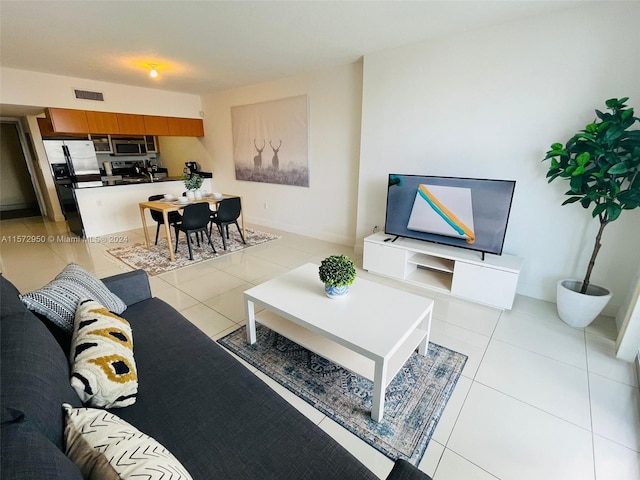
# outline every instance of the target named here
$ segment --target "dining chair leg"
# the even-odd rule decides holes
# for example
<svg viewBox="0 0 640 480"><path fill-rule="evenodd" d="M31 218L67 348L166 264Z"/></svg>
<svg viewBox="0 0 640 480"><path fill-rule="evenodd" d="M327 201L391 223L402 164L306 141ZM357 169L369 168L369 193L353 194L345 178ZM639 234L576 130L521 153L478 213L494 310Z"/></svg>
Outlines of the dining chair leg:
<svg viewBox="0 0 640 480"><path fill-rule="evenodd" d="M210 245L212 248L213 252L217 254L217 252L214 245L213 244L210 233L205 229L204 231L207 235L208 241Z"/></svg>
<svg viewBox="0 0 640 480"><path fill-rule="evenodd" d="M224 232L224 226L220 225L219 228L223 244L223 248L226 252L227 249L226 240Z"/></svg>
<svg viewBox="0 0 640 480"><path fill-rule="evenodd" d="M237 228L240 235L241 239L244 245L246 242L243 235L238 223L237 220L234 222Z"/></svg>
<svg viewBox="0 0 640 480"><path fill-rule="evenodd" d="M157 223L157 226L155 240L155 245L159 244L158 243L158 239L160 228L160 223Z"/></svg>
<svg viewBox="0 0 640 480"><path fill-rule="evenodd" d="M191 237L190 233L192 232L186 232L187 234L187 242L189 254L189 259L192 260L193 260L192 247L191 241Z"/></svg>

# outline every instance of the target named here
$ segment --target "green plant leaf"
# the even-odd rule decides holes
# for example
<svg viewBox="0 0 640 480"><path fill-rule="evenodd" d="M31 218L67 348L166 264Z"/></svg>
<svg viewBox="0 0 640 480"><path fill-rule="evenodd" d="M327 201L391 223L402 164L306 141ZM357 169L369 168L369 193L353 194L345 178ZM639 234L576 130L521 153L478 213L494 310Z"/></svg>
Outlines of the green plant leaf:
<svg viewBox="0 0 640 480"><path fill-rule="evenodd" d="M597 205L594 209L592 213L592 216L595 217L602 213L606 210L607 206L606 202L601 204Z"/></svg>
<svg viewBox="0 0 640 480"><path fill-rule="evenodd" d="M616 203L608 203L606 209L607 213L608 221L615 221L620 215L622 211L622 208Z"/></svg>
<svg viewBox="0 0 640 480"><path fill-rule="evenodd" d="M574 203L581 200L581 197L577 196L574 196L566 200L562 203L562 206L569 204Z"/></svg>
<svg viewBox="0 0 640 480"><path fill-rule="evenodd" d="M576 158L577 165L583 166L587 164L590 160L590 154L587 152L585 152L581 154Z"/></svg>
<svg viewBox="0 0 640 480"><path fill-rule="evenodd" d="M612 166L612 167L608 169L607 173L611 175L619 175L627 173L631 170L630 169L625 163L619 163Z"/></svg>
<svg viewBox="0 0 640 480"><path fill-rule="evenodd" d="M572 176L575 177L581 175L585 173L585 169L583 166L579 166L572 172Z"/></svg>

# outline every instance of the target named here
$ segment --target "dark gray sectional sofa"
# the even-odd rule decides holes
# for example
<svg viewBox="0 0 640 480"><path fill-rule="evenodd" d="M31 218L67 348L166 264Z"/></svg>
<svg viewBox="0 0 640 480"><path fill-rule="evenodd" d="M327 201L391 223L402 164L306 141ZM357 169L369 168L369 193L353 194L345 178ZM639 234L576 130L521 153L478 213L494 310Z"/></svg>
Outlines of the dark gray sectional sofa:
<svg viewBox="0 0 640 480"><path fill-rule="evenodd" d="M146 272L136 271L102 279L108 288L122 299L128 306L122 316L130 322L134 333L134 353L140 379L136 404L111 411L153 438L170 450L196 480L229 479L375 479L375 475L318 427L300 413L169 305L152 297ZM57 328L48 325L25 308L12 284L2 276L0 293L1 323L1 478L6 479L81 479L80 470L65 456L63 434L64 427L63 402L79 408L82 404L69 383L69 368L66 350L68 342ZM388 479L424 480L430 478L405 461L398 460Z"/></svg>

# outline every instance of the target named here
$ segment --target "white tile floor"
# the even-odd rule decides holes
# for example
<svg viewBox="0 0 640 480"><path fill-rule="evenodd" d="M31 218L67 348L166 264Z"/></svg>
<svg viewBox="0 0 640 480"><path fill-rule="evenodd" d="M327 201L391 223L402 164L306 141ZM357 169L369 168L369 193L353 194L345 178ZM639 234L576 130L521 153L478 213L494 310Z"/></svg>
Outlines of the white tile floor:
<svg viewBox="0 0 640 480"><path fill-rule="evenodd" d="M553 304L519 295L511 312L501 311L411 287L358 270L359 275L436 299L436 305L430 340L470 356L420 466L436 480L524 480L529 479L588 480L640 480L640 396L634 365L617 360L613 354L616 331L612 319L599 319L585 330L568 327L558 318ZM361 265L361 259L348 247L278 231L280 240L180 270L151 278L152 292L179 310L208 335L216 339L237 328L244 320L242 291L308 261L318 263L326 256L335 253L349 254ZM39 287L55 276L69 262L77 262L101 278L130 269L104 253L114 244L53 242L25 243L17 240L40 240L51 235L71 238L64 223L54 223L37 218L0 221L0 266L3 273L23 292ZM259 372L259 377L336 439L380 477L385 477L393 466L390 460ZM144 242L142 229L123 233L131 243Z"/></svg>

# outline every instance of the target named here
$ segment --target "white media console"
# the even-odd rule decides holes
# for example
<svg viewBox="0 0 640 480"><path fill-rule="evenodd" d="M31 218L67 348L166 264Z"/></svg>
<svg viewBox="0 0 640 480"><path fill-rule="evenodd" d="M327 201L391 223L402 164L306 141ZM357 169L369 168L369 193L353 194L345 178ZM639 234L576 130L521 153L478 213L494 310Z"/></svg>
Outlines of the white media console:
<svg viewBox="0 0 640 480"><path fill-rule="evenodd" d="M487 254L483 260L480 252L400 237L393 241L395 236L382 233L376 233L364 239L363 268L367 271L453 295L465 299L503 309L512 309L519 275L523 261L520 257L504 254L500 256Z"/></svg>

